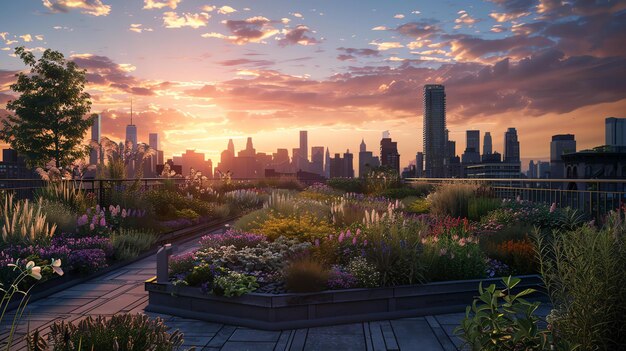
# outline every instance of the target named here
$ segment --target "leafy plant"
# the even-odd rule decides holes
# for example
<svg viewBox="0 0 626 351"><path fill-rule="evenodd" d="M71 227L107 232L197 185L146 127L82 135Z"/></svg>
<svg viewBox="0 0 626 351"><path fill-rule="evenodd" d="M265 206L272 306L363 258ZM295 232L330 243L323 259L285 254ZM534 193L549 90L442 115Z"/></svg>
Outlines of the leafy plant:
<svg viewBox="0 0 626 351"><path fill-rule="evenodd" d="M412 213L421 214L425 214L430 212L431 205L429 201L425 198L420 198L418 199L417 199L408 206L407 211Z"/></svg>
<svg viewBox="0 0 626 351"><path fill-rule="evenodd" d="M170 334L169 329L161 318L152 319L142 314L119 314L108 318L104 316L88 316L76 324L64 321L56 322L51 325L47 341L37 332L30 335L29 342L31 350L35 344L41 349L57 351L104 350L137 351L169 351L177 349L183 344L183 334L177 330Z"/></svg>
<svg viewBox="0 0 626 351"><path fill-rule="evenodd" d="M431 213L440 216L463 217L468 217L468 208L470 201L474 198L479 187L477 184L469 183L451 183L449 184L443 184L438 187L435 192L430 194L429 198L431 205Z"/></svg>
<svg viewBox="0 0 626 351"><path fill-rule="evenodd" d="M541 303L528 301L522 298L533 293L535 289L526 289L516 294L512 290L519 284L521 279L509 277L503 279L504 289L497 289L494 283L485 288L482 287L482 281L479 285L479 297L474 299L472 306L468 306L466 310L466 316L462 321L460 326L455 329L455 333L461 337L472 350L491 350L495 351L506 350L549 350L549 332L538 327L539 318L534 314Z"/></svg>
<svg viewBox="0 0 626 351"><path fill-rule="evenodd" d="M323 290L326 286L329 276L329 272L320 262L309 257L292 260L285 268L284 273L285 285L287 290L299 293L317 292Z"/></svg>
<svg viewBox="0 0 626 351"><path fill-rule="evenodd" d="M496 198L482 197L473 197L469 199L467 206L467 218L474 221L478 221L479 220L488 213L500 207L501 207L502 201Z"/></svg>
<svg viewBox="0 0 626 351"><path fill-rule="evenodd" d="M264 222L256 224L256 231L267 236L268 240L274 240L282 236L289 238L296 238L301 241L312 241L317 238L321 238L336 231L327 221L321 221L309 214L304 214L300 216L294 216L284 217L277 215L271 214Z"/></svg>
<svg viewBox="0 0 626 351"><path fill-rule="evenodd" d="M181 210L177 210L176 213L176 217L181 218L188 219L192 221L197 220L200 216L199 214L194 211L190 209L185 209Z"/></svg>
<svg viewBox="0 0 626 351"><path fill-rule="evenodd" d="M120 260L127 260L136 257L141 253L146 251L152 247L158 238L153 233L121 228L119 233L111 236L111 242L115 250L115 256Z"/></svg>
<svg viewBox="0 0 626 351"><path fill-rule="evenodd" d="M369 263L364 257L358 256L349 261L346 270L356 279L356 286L364 288L369 288L378 287L380 284L380 273L373 264Z"/></svg>
<svg viewBox="0 0 626 351"><path fill-rule="evenodd" d="M332 188L348 192L362 193L364 189L364 183L361 179L357 178L331 178L326 181L326 184Z"/></svg>
<svg viewBox="0 0 626 351"><path fill-rule="evenodd" d="M601 230L590 226L583 226L571 231L564 231L549 233L535 232L542 277L549 293L553 308L549 321L553 328L557 343L567 342L581 350L618 349L626 343L626 287L623 283L626 279L626 227L622 212L612 212L607 218L607 223Z"/></svg>
<svg viewBox="0 0 626 351"><path fill-rule="evenodd" d="M214 283L213 292L217 295L222 295L227 297L240 296L254 291L259 287L256 277L233 271L229 271L228 274L215 278Z"/></svg>

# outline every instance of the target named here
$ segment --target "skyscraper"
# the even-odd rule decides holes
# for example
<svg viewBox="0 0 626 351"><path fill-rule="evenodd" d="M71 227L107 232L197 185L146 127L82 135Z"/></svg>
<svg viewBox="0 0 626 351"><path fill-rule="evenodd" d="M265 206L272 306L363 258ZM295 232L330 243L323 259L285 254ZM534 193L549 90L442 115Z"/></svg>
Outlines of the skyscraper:
<svg viewBox="0 0 626 351"><path fill-rule="evenodd" d="M330 149L326 148L325 159L324 166L325 176L326 178L330 178L331 174L330 169L331 159L330 155L329 150Z"/></svg>
<svg viewBox="0 0 626 351"><path fill-rule="evenodd" d="M612 146L626 146L626 118L609 117L605 119L605 145Z"/></svg>
<svg viewBox="0 0 626 351"><path fill-rule="evenodd" d="M390 136L388 131L383 133L383 137L380 143L380 162L382 166L385 166L396 171L399 177L400 173L400 156L397 149L397 142L393 142Z"/></svg>
<svg viewBox="0 0 626 351"><path fill-rule="evenodd" d="M308 162L308 132L306 131L300 131L300 142L299 140L300 148L299 146L300 152L300 157L307 162Z"/></svg>
<svg viewBox="0 0 626 351"><path fill-rule="evenodd" d="M322 176L324 175L324 147L322 146L315 146L311 148L311 170L312 172Z"/></svg>
<svg viewBox="0 0 626 351"><path fill-rule="evenodd" d="M446 120L445 112L446 108L444 85L424 85L423 96L424 111L423 118L423 149L425 160L425 177L444 177L444 162L446 146L445 138Z"/></svg>
<svg viewBox="0 0 626 351"><path fill-rule="evenodd" d="M131 99L130 120L130 124L126 126L126 137L125 141L127 142L131 141L133 150L137 149L137 128L133 123L133 114L132 105L132 101Z"/></svg>
<svg viewBox="0 0 626 351"><path fill-rule="evenodd" d="M150 170L154 175L156 172L156 166L158 163L158 151L160 150L159 141L159 137L158 133L149 133L149 145L151 149L155 151L155 153L150 159L151 164L150 166ZM210 174L206 174L204 175L210 176Z"/></svg>
<svg viewBox="0 0 626 351"><path fill-rule="evenodd" d="M91 140L99 144L101 141L101 115L97 114L93 122L91 129ZM102 153L101 147L92 147L90 151L90 159L89 164L94 165L101 163L99 157Z"/></svg>
<svg viewBox="0 0 626 351"><path fill-rule="evenodd" d="M576 152L576 145L575 136L572 134L564 134L560 135L554 135L550 144L550 177L556 179L561 179L565 178L565 164L561 156L566 153Z"/></svg>
<svg viewBox="0 0 626 351"><path fill-rule="evenodd" d="M485 132L483 143L483 155L488 155L492 153L493 152L492 143L492 138L490 132Z"/></svg>
<svg viewBox="0 0 626 351"><path fill-rule="evenodd" d="M462 157L462 162L465 164L480 163L480 147L479 143L480 137L480 130L466 130L466 149Z"/></svg>
<svg viewBox="0 0 626 351"><path fill-rule="evenodd" d="M520 147L517 132L515 128L510 128L505 132L504 139L504 161L502 162L509 163L520 163Z"/></svg>
<svg viewBox="0 0 626 351"><path fill-rule="evenodd" d="M417 152L416 157L416 172L415 176L422 179L423 175L424 156L422 152Z"/></svg>
<svg viewBox="0 0 626 351"><path fill-rule="evenodd" d="M363 138L359 150L359 165L358 167L359 177L363 177L374 168L380 166L380 162L378 157L373 155L372 151L367 151L366 145Z"/></svg>

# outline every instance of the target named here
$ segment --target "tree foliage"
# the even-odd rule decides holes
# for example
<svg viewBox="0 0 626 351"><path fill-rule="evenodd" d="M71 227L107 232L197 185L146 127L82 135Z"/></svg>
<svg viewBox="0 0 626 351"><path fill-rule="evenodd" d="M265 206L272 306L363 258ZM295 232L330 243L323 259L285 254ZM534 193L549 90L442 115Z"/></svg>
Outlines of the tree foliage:
<svg viewBox="0 0 626 351"><path fill-rule="evenodd" d="M14 53L31 69L29 74L21 72L17 76L17 82L11 85L12 90L21 94L18 99L7 102L7 110L15 112L2 121L2 128L0 132L0 139L9 143L11 147L24 156L30 166L44 166L47 162L54 161L57 167L69 165L73 161L86 155L89 147L83 144L85 132L91 127L94 116L86 117L91 109L90 95L83 91L86 83L85 70L81 70L74 62L66 61L62 53L48 49L38 60L23 47L17 47Z"/></svg>

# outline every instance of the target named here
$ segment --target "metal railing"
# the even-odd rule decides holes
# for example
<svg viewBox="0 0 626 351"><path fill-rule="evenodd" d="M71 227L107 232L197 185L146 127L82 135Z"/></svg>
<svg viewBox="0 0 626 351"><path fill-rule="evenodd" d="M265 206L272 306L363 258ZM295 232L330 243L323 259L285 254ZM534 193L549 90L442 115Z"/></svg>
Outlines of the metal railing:
<svg viewBox="0 0 626 351"><path fill-rule="evenodd" d="M518 199L541 203L550 205L554 203L559 207L568 207L582 211L595 218L599 218L610 211L620 208L626 201L626 179L485 179L463 178L406 178L405 182L411 184L427 184L434 185L464 183L472 183L488 187L495 197L506 199Z"/></svg>

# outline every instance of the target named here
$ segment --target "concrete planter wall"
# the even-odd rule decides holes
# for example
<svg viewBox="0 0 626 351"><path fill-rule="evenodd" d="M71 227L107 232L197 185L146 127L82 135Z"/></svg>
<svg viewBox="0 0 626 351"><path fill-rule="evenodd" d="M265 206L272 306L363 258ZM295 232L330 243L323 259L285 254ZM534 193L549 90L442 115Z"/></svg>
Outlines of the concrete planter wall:
<svg viewBox="0 0 626 351"><path fill-rule="evenodd" d="M441 282L418 285L365 289L334 290L317 293L299 294L264 294L252 293L240 297L230 298L203 294L199 288L180 286L174 286L166 280L154 279L146 282L145 288L149 293L149 304L146 310L189 318L268 330L278 330L397 318L464 311L476 295L480 280L468 280ZM520 289L531 288L541 290L541 279L538 275L521 276ZM483 279L483 287L493 283L500 285L501 279Z"/></svg>

